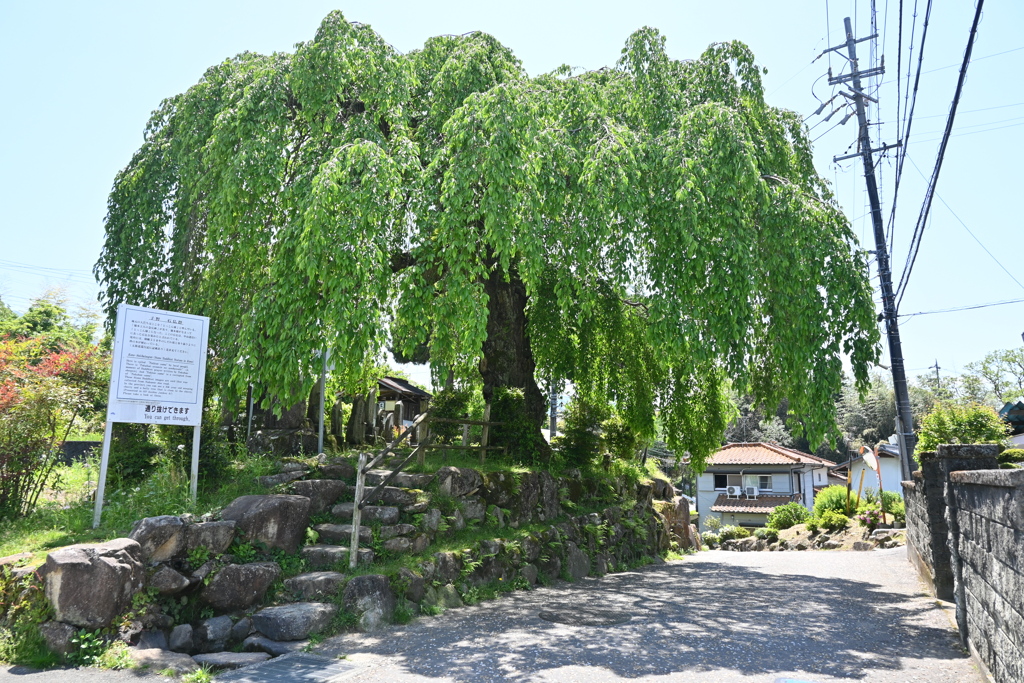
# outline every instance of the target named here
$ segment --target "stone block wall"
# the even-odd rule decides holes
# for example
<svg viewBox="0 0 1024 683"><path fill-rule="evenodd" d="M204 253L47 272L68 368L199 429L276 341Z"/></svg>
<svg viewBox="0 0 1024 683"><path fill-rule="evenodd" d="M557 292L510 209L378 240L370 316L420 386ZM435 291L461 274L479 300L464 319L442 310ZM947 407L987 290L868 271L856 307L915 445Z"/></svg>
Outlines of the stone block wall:
<svg viewBox="0 0 1024 683"><path fill-rule="evenodd" d="M952 472L947 490L949 499L948 516L951 529L951 567L954 578L957 619L961 637L986 664L997 682L1024 681L1024 469Z"/></svg>
<svg viewBox="0 0 1024 683"><path fill-rule="evenodd" d="M946 516L945 488L951 472L998 468L998 447L991 445L940 445L936 452L919 453L921 467L909 482L904 482L904 497L907 510L907 539L908 555L935 596L943 600L952 601L954 592Z"/></svg>
<svg viewBox="0 0 1024 683"><path fill-rule="evenodd" d="M907 510L908 554L938 598L955 602L957 623L961 639L985 665L997 683L1019 683L1024 680L1024 506L1024 470L1000 470L996 460L999 450L995 445L940 445L935 453L921 454L921 471L915 472L912 481L903 482Z"/></svg>

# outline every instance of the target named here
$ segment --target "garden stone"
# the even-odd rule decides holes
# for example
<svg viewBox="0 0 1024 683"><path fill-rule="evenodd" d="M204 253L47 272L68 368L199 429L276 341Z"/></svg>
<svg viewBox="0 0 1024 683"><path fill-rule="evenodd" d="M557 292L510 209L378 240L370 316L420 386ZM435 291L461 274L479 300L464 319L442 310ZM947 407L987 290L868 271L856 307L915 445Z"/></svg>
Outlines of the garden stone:
<svg viewBox="0 0 1024 683"><path fill-rule="evenodd" d="M831 540L821 544L822 548L831 550L834 549L838 549L842 547L842 545L839 541Z"/></svg>
<svg viewBox="0 0 1024 683"><path fill-rule="evenodd" d="M169 644L169 649L175 652L190 653L194 651L194 635L192 626L188 624L182 624L175 627L171 632L168 640Z"/></svg>
<svg viewBox="0 0 1024 683"><path fill-rule="evenodd" d="M129 648L128 653L137 668L156 672L171 671L177 676L187 674L197 670L199 666L193 658L187 654L156 648Z"/></svg>
<svg viewBox="0 0 1024 683"><path fill-rule="evenodd" d="M273 657L277 657L294 652L302 652L310 645L310 640L288 641L277 641L261 636L256 635L246 638L242 644L243 651L248 652L263 652L268 654Z"/></svg>
<svg viewBox="0 0 1024 683"><path fill-rule="evenodd" d="M349 543L351 540L352 528L352 524L320 524L312 527L319 535L320 540L335 543ZM359 530L359 543L368 544L372 543L373 539L372 528L360 525Z"/></svg>
<svg viewBox="0 0 1024 683"><path fill-rule="evenodd" d="M272 655L262 652L245 652L241 653L229 652L218 652L213 653L194 655L193 660L199 665L205 665L216 670L232 670L259 663L270 659Z"/></svg>
<svg viewBox="0 0 1024 683"><path fill-rule="evenodd" d="M381 506L367 505L362 508L361 517L362 522L379 522L385 525L392 525L398 523L400 515L398 508L390 506ZM346 502L334 506L331 511L332 515L343 520L351 520L353 515L353 502Z"/></svg>
<svg viewBox="0 0 1024 683"><path fill-rule="evenodd" d="M426 550L429 546L432 538L427 534L420 534L412 540L411 552L416 553L420 553Z"/></svg>
<svg viewBox="0 0 1024 683"><path fill-rule="evenodd" d="M348 487L344 482L333 479L310 480L296 481L291 484L292 493L310 498L310 514L318 514L327 511L346 491Z"/></svg>
<svg viewBox="0 0 1024 683"><path fill-rule="evenodd" d="M466 520L472 520L483 521L486 516L486 506L482 499L477 497L468 497L460 500L461 508L463 516Z"/></svg>
<svg viewBox="0 0 1024 683"><path fill-rule="evenodd" d="M257 631L273 641L297 641L305 639L311 633L322 630L327 626L338 611L337 605L317 602L302 602L264 608L252 616L253 624Z"/></svg>
<svg viewBox="0 0 1024 683"><path fill-rule="evenodd" d="M252 632L253 628L251 617L242 617L232 626L229 638L229 643L236 644L245 640Z"/></svg>
<svg viewBox="0 0 1024 683"><path fill-rule="evenodd" d="M801 551L805 551L809 548L808 544L802 541L797 541L793 546L795 550Z"/></svg>
<svg viewBox="0 0 1024 683"><path fill-rule="evenodd" d="M594 557L591 576L602 577L608 573L608 559L606 555L603 554L599 554Z"/></svg>
<svg viewBox="0 0 1024 683"><path fill-rule="evenodd" d="M450 526L451 530L456 532L464 530L466 527L466 523L460 510L456 509L453 513L450 519Z"/></svg>
<svg viewBox="0 0 1024 683"><path fill-rule="evenodd" d="M205 580L208 575L215 569L218 564L216 560L211 559L202 564L198 569L194 570L190 576L191 583L194 585Z"/></svg>
<svg viewBox="0 0 1024 683"><path fill-rule="evenodd" d="M270 585L277 579L281 571L279 565L273 561L244 564L229 564L216 573L200 594L201 599L219 611L228 612L245 609L261 601Z"/></svg>
<svg viewBox="0 0 1024 683"><path fill-rule="evenodd" d="M308 472L309 468L305 463L299 462L284 461L277 463L277 467L280 473L295 472L300 472L304 473Z"/></svg>
<svg viewBox="0 0 1024 683"><path fill-rule="evenodd" d="M417 502L417 498L416 494L405 489L391 486L386 486L373 498L369 497L372 491L367 491L367 502L382 503L389 506L403 507L412 505Z"/></svg>
<svg viewBox="0 0 1024 683"><path fill-rule="evenodd" d="M480 473L473 469L467 468L459 468L451 466L447 466L438 470L435 476L439 491L443 494L455 498L459 498L473 494L483 486L483 479Z"/></svg>
<svg viewBox="0 0 1024 683"><path fill-rule="evenodd" d="M539 570L549 579L554 579L560 576L562 568L562 562L560 558L556 556L552 556L546 561L539 561L537 564Z"/></svg>
<svg viewBox="0 0 1024 683"><path fill-rule="evenodd" d="M486 503L506 508L511 507L517 496L519 486L515 475L507 472L493 472L482 475L483 484L481 492Z"/></svg>
<svg viewBox="0 0 1024 683"><path fill-rule="evenodd" d="M174 595L181 592L191 584L188 578L167 565L161 565L148 580L149 587L157 590L160 595Z"/></svg>
<svg viewBox="0 0 1024 683"><path fill-rule="evenodd" d="M230 520L226 521L213 521L185 526L185 555L200 547L204 547L208 549L211 555L219 555L227 551L234 539L236 523Z"/></svg>
<svg viewBox="0 0 1024 683"><path fill-rule="evenodd" d="M306 473L306 471L294 471L290 472L283 472L278 474L272 475L261 476L257 478L258 484L266 488L272 488L279 485L288 483L302 478Z"/></svg>
<svg viewBox="0 0 1024 683"><path fill-rule="evenodd" d="M876 546L872 543L864 541L857 541L853 543L852 549L856 551L866 551L873 550Z"/></svg>
<svg viewBox="0 0 1024 683"><path fill-rule="evenodd" d="M346 586L343 595L343 603L347 611L358 616L361 630L365 632L374 632L392 620L397 601L387 577L382 575L365 575L352 578Z"/></svg>
<svg viewBox="0 0 1024 683"><path fill-rule="evenodd" d="M220 616L201 621L195 628L193 634L196 648L201 652L217 652L226 648L233 624L230 616Z"/></svg>
<svg viewBox="0 0 1024 683"><path fill-rule="evenodd" d="M345 574L332 571L322 571L301 574L285 580L284 584L287 590L305 600L311 600L319 598L329 598L335 595L345 579Z"/></svg>
<svg viewBox="0 0 1024 683"><path fill-rule="evenodd" d="M566 553L566 568L572 580L576 581L590 574L591 565L590 558L574 543L568 541Z"/></svg>
<svg viewBox="0 0 1024 683"><path fill-rule="evenodd" d="M429 508L430 503L427 501L423 501L415 504L403 507L402 511L411 515L425 513Z"/></svg>
<svg viewBox="0 0 1024 683"><path fill-rule="evenodd" d="M387 539L383 544L383 547L385 551L393 553L406 553L411 549L412 543L410 539L403 537Z"/></svg>
<svg viewBox="0 0 1024 683"><path fill-rule="evenodd" d="M521 545L523 553L523 557L526 562L533 562L537 560L540 555L541 547L539 542L534 537L530 536L523 539Z"/></svg>
<svg viewBox="0 0 1024 683"><path fill-rule="evenodd" d="M398 577L406 583L405 598L411 602L418 603L422 600L426 589L426 582L424 577L407 568L400 568Z"/></svg>
<svg viewBox="0 0 1024 683"><path fill-rule="evenodd" d="M152 649L169 650L167 635L163 630L143 630L139 635L138 639L134 646L141 650Z"/></svg>
<svg viewBox="0 0 1024 683"><path fill-rule="evenodd" d="M442 517L440 509L434 508L425 513L422 523L423 529L430 532L437 532L439 528Z"/></svg>
<svg viewBox="0 0 1024 683"><path fill-rule="evenodd" d="M303 496L287 495L249 495L236 498L222 513L223 519L236 521L238 528L249 541L261 542L270 548L276 548L291 553L296 552L305 537L305 532L309 522L310 499Z"/></svg>
<svg viewBox="0 0 1024 683"><path fill-rule="evenodd" d="M425 489L432 481L434 476L430 474L420 474L404 472L400 472L394 477L390 483L403 488L414 489ZM392 473L388 470L376 469L367 472L365 476L366 486L376 486L383 482L386 477Z"/></svg>
<svg viewBox="0 0 1024 683"><path fill-rule="evenodd" d="M538 568L531 564L527 564L520 568L520 575L531 585L536 584L538 577Z"/></svg>
<svg viewBox="0 0 1024 683"><path fill-rule="evenodd" d="M355 466L347 461L337 461L321 467L321 472L324 477L337 480L352 480L355 476Z"/></svg>
<svg viewBox="0 0 1024 683"><path fill-rule="evenodd" d="M44 580L45 594L54 609L56 620L76 626L93 629L104 628L131 606L133 597L145 585L145 572L141 560L143 553L139 542L121 537L104 543L75 545L57 550L49 554L41 571Z"/></svg>
<svg viewBox="0 0 1024 683"><path fill-rule="evenodd" d="M380 528L380 537L385 540L400 536L410 536L418 530L414 525L408 524L397 524L399 525L384 526Z"/></svg>
<svg viewBox="0 0 1024 683"><path fill-rule="evenodd" d="M440 552L433 555L436 565L435 578L443 584L454 582L461 575L462 565L461 560L452 552Z"/></svg>
<svg viewBox="0 0 1024 683"><path fill-rule="evenodd" d="M68 624L57 621L48 621L40 624L39 628L40 632L44 639L48 650L62 658L66 658L71 652L77 649L77 644L72 644L71 640L77 633L78 629Z"/></svg>
<svg viewBox="0 0 1024 683"><path fill-rule="evenodd" d="M183 532L185 525L180 517L168 515L145 518L135 522L128 537L138 542L142 550L141 560L145 563L152 563L163 562L184 557L185 551L185 540Z"/></svg>
<svg viewBox="0 0 1024 683"><path fill-rule="evenodd" d="M421 607L447 609L462 607L464 604L457 590L453 584L449 583L439 587L430 586L426 589L425 594L421 602Z"/></svg>
<svg viewBox="0 0 1024 683"><path fill-rule="evenodd" d="M348 564L350 552L348 547L337 545L319 545L306 546L302 548L301 555L313 569L332 567L340 563ZM358 564L367 564L372 563L374 554L372 549L359 547L357 558Z"/></svg>

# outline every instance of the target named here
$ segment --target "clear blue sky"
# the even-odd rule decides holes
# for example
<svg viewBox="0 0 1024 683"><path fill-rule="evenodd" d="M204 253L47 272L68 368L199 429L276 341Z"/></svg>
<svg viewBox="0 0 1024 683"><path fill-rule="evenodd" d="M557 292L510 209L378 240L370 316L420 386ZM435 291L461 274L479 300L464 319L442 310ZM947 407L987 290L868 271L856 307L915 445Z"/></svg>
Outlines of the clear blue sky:
<svg viewBox="0 0 1024 683"><path fill-rule="evenodd" d="M141 143L145 121L162 99L191 87L209 66L242 51L290 51L295 43L312 38L320 21L331 9L341 9L348 19L368 23L400 51L417 49L429 35L484 30L512 48L532 75L564 64L595 69L614 63L629 32L648 24L667 35L669 52L676 58L696 57L711 41L743 39L767 68L766 89L770 103L810 115L822 100L832 96L824 75L830 60L811 61L827 45L841 43L843 16L854 16L859 36L868 35L870 1L859 1L573 2L341 2L248 0L244 2L7 2L0 3L0 131L0 298L20 312L48 286L65 285L75 301L93 301L98 291L90 273L102 243L106 197L114 177ZM989 0L937 192L995 258L987 254L938 199L900 312L911 313L1024 297L1024 262L1021 257L1020 156L1024 149L1024 92L1014 86L1024 69L1024 4L1016 0ZM1020 346L1024 323L1024 303L963 312L913 317L903 321L904 350L911 376L924 372L937 359L944 372L954 372L992 350ZM973 3L945 1L933 8L909 156L925 175L931 171L973 13ZM819 172L834 182L838 196L867 249L874 249L861 168L854 159L836 166L830 158L844 153L856 137L855 118L814 142ZM883 81L875 140L892 142L896 134L896 2L875 1L888 72ZM908 162L899 196L893 270L899 278L925 183ZM892 197L893 166L884 161L881 181L886 214ZM914 56L915 62L926 0L919 0ZM841 119L841 113L812 131L815 138ZM914 0L904 0L908 28Z"/></svg>

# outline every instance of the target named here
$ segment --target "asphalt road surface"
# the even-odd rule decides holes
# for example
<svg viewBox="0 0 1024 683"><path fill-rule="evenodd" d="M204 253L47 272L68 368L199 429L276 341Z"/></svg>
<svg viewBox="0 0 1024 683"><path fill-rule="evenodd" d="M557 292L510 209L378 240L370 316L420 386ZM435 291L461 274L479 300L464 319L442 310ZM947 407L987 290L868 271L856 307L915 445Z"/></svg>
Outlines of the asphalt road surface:
<svg viewBox="0 0 1024 683"><path fill-rule="evenodd" d="M338 680L347 683L385 683L413 681L549 681L596 683L600 681L691 681L701 683L826 683L851 680L870 682L985 683L982 676L959 644L948 610L926 595L902 548L867 552L831 551L785 552L706 552L678 561L528 592L519 590L498 600L454 610L374 634L352 634L335 637L320 645L318 653L331 657L343 656L357 668ZM0 683L66 681L124 682L170 680L129 672L67 671L35 672L0 669Z"/></svg>

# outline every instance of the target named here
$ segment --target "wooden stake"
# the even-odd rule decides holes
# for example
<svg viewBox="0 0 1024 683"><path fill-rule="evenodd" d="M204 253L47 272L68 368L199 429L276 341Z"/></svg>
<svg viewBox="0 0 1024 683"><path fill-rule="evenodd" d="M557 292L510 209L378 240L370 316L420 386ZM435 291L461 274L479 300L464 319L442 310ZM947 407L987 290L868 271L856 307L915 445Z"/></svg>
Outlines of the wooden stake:
<svg viewBox="0 0 1024 683"><path fill-rule="evenodd" d="M357 565L359 545L359 531L361 520L361 512L360 503L363 495L365 474L364 470L367 460L367 454L364 452L359 455L358 465L356 473L356 481L353 505L352 528L350 547L350 559L349 563L350 569L355 569Z"/></svg>
<svg viewBox="0 0 1024 683"><path fill-rule="evenodd" d="M491 404L487 403L484 410L483 419L484 424L482 428L480 459L481 464L484 464L488 442L490 425L486 423L490 420Z"/></svg>

